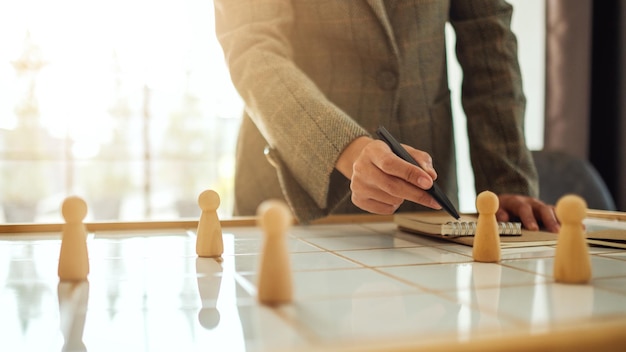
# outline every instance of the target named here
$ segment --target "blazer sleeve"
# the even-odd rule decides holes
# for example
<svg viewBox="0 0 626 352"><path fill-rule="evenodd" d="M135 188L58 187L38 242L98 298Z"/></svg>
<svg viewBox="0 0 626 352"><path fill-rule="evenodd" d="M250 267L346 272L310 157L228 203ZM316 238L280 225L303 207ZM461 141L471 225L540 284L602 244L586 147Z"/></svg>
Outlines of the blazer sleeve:
<svg viewBox="0 0 626 352"><path fill-rule="evenodd" d="M247 112L267 142L274 160L283 191L292 208L301 209L313 208L324 209L332 208L335 204L329 204L328 192L331 176L338 156L353 139L368 133L340 109L328 100L315 84L294 62L289 37L293 29L294 12L290 1L266 0L215 0L216 33L223 50L233 83L244 101ZM344 187L343 195L332 194L331 202L337 202L349 193L349 187ZM292 190L305 191L307 195L299 196Z"/></svg>
<svg viewBox="0 0 626 352"><path fill-rule="evenodd" d="M475 176L476 193L489 189L497 193L515 193L538 197L538 184L537 175L532 157L526 145L524 133L525 98L522 88L522 79L517 54L517 42L510 26L513 7L504 1L494 0L452 0L450 10L450 21L454 28L457 37L456 54L463 71L462 102L466 115L471 159Z"/></svg>

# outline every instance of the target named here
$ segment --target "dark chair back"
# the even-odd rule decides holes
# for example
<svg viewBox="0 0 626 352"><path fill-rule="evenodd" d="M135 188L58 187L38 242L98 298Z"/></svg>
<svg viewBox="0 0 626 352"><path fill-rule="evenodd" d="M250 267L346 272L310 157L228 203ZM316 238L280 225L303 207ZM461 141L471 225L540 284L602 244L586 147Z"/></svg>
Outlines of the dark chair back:
<svg viewBox="0 0 626 352"><path fill-rule="evenodd" d="M586 160L558 151L548 151L542 150L532 152L536 167L539 175L540 199L549 204L556 204L559 198L566 194L577 194L585 199L589 209L610 210L616 210L615 203L604 181L592 164Z"/></svg>

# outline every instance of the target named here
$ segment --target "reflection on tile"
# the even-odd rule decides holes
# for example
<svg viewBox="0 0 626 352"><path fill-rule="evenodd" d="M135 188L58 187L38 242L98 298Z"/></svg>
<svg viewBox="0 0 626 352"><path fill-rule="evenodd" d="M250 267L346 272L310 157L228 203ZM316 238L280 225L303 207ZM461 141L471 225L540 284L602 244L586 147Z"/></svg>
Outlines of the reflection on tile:
<svg viewBox="0 0 626 352"><path fill-rule="evenodd" d="M606 255L615 255L619 256L620 254L624 254L624 253L623 249L619 249L606 247L596 246L589 246L589 253L591 254Z"/></svg>
<svg viewBox="0 0 626 352"><path fill-rule="evenodd" d="M379 234L373 230L357 224L323 224L321 225L313 225L297 226L290 229L290 234L300 238L321 237L329 237L362 236L374 235Z"/></svg>
<svg viewBox="0 0 626 352"><path fill-rule="evenodd" d="M242 339L245 343L246 350L253 351L264 350L262 351L294 350L307 344L304 336L296 332L293 328L277 315L273 309L264 306L254 305L247 306L238 306L238 313L242 325ZM221 346L225 350L231 350L233 341L232 337L223 339L223 343L215 345L219 351ZM201 346L214 346L214 341L210 340Z"/></svg>
<svg viewBox="0 0 626 352"><path fill-rule="evenodd" d="M529 247L509 248L501 248L501 260L506 260L530 258L537 258L550 257L554 256L555 251L555 247L551 246L533 246ZM472 256L473 247L454 244L448 244L441 247L454 252L460 253L465 255Z"/></svg>
<svg viewBox="0 0 626 352"><path fill-rule="evenodd" d="M56 294L52 288L56 283L50 285L42 306L27 314L15 306L15 298L4 294L0 290L0 305L2 309L0 316L0 328L2 328L2 337L0 340L0 351L45 351L50 350L57 351L61 351L64 342L60 327L58 305Z"/></svg>
<svg viewBox="0 0 626 352"><path fill-rule="evenodd" d="M344 269L358 267L358 265L334 254L326 252L322 252L318 253L295 253L290 255L293 271L310 270Z"/></svg>
<svg viewBox="0 0 626 352"><path fill-rule="evenodd" d="M621 260L626 260L626 251L622 250L623 251L615 252L604 253L601 255L608 257Z"/></svg>
<svg viewBox="0 0 626 352"><path fill-rule="evenodd" d="M592 277L593 279L609 277L626 276L626 261L616 260L603 256L591 255L592 273ZM554 258L541 258L537 259L504 261L502 264L523 270L534 272L543 275L551 277L553 276L553 268Z"/></svg>
<svg viewBox="0 0 626 352"><path fill-rule="evenodd" d="M494 308L492 305L493 301L477 299L482 295L499 296L499 304L496 308L498 314L504 317L512 317L519 321L539 327L556 322L572 322L588 318L607 316L626 313L626 295L621 295L588 285L573 285L553 283L515 287L502 287L479 289L468 291L469 295L459 295L461 302L470 303L479 307L481 311L488 311Z"/></svg>
<svg viewBox="0 0 626 352"><path fill-rule="evenodd" d="M361 236L322 237L318 238L308 238L307 241L325 249L333 251L363 249L392 248L416 247L417 245L408 241L385 235L377 235Z"/></svg>
<svg viewBox="0 0 626 352"><path fill-rule="evenodd" d="M468 306L428 294L403 295L399 292L395 295L389 293L383 296L357 296L349 298L313 301L303 301L282 309L290 318L303 324L325 343L343 341L343 342L356 341L367 345L367 341L383 337L388 339L410 336L411 340L420 339L429 339L446 331L454 330L460 334L470 334L479 329L495 330L502 324L509 326L509 322L499 322L492 318L485 319L485 324L480 327L471 322L480 318L480 313L474 311Z"/></svg>
<svg viewBox="0 0 626 352"><path fill-rule="evenodd" d="M120 236L119 238L109 236L105 237L96 236L96 239L88 243L89 256L90 260L106 258L130 258L134 259L145 258L156 258L160 259L172 257L172 253L178 253L178 258L182 255L195 256L195 238L191 238L184 232L174 234L162 235L151 237L147 236L129 237ZM120 247L117 252L117 256L113 256L114 247Z"/></svg>
<svg viewBox="0 0 626 352"><path fill-rule="evenodd" d="M5 278L0 285L0 330L2 334L0 341L0 351L20 350L29 351L43 350L41 343L45 341L48 347L53 346L59 351L63 345L63 336L61 332L58 316L57 284L58 282L57 267L60 242L56 241L38 242L26 242L18 241L14 247L8 242L3 242L2 246L8 245L7 256L0 258L3 262L0 266L0 277ZM41 261L36 257L42 255ZM52 254L56 257L51 260Z"/></svg>
<svg viewBox="0 0 626 352"><path fill-rule="evenodd" d="M381 268L380 270L407 281L414 283L420 287L438 291L446 291L471 288L482 288L498 286L506 286L527 284L531 284L545 281L545 278L536 275L531 273L524 272L491 263L484 263L473 262L469 263L457 263L433 265L402 266Z"/></svg>
<svg viewBox="0 0 626 352"><path fill-rule="evenodd" d="M592 272L593 278L612 277L626 277L626 261L615 260L607 257L599 256L591 256Z"/></svg>
<svg viewBox="0 0 626 352"><path fill-rule="evenodd" d="M626 295L626 282L623 276L619 278L614 278L596 279L592 279L592 284L596 287L604 288L608 290L621 293Z"/></svg>
<svg viewBox="0 0 626 352"><path fill-rule="evenodd" d="M197 287L201 302L201 307L198 313L198 321L203 328L208 329L212 329L219 325L221 315L217 307L217 303L220 291L222 280L222 267L218 262L209 258L196 258Z"/></svg>
<svg viewBox="0 0 626 352"><path fill-rule="evenodd" d="M89 296L89 281L83 281L81 282L60 282L57 287L60 326L60 330L63 336L64 342L62 349L64 351L86 351L86 347L83 338L87 309L87 304Z"/></svg>
<svg viewBox="0 0 626 352"><path fill-rule="evenodd" d="M359 267L359 265L334 254L327 252L312 252L308 253L291 253L290 255L292 271L313 270L344 269ZM259 255L237 255L232 257L235 262L236 271L242 273L256 272L259 264Z"/></svg>
<svg viewBox="0 0 626 352"><path fill-rule="evenodd" d="M165 309L139 310L125 310L109 320L106 312L97 309L88 311L84 337L87 350L102 351L198 351L205 350L228 351L260 351L292 350L297 346L306 346L306 340L270 308L256 305L219 307L221 318L216 326L208 329L200 325L195 310L171 310ZM40 345L38 350L47 350Z"/></svg>
<svg viewBox="0 0 626 352"><path fill-rule="evenodd" d="M392 235L398 231L397 229L397 225L395 223L391 222L373 222L371 223L363 223L362 226L366 228L371 229L379 233L388 235Z"/></svg>
<svg viewBox="0 0 626 352"><path fill-rule="evenodd" d="M534 246L532 247L510 248L506 248L502 249L501 254L501 260L503 261L517 259L538 258L549 257L553 257L555 253L555 246Z"/></svg>
<svg viewBox="0 0 626 352"><path fill-rule="evenodd" d="M337 252L342 255L361 263L366 266L375 267L401 265L438 263L467 262L472 260L471 258L442 249L429 247L414 247L412 248L380 249L365 250L345 251Z"/></svg>
<svg viewBox="0 0 626 352"><path fill-rule="evenodd" d="M311 299L320 299L332 297L377 296L388 294L415 292L419 289L393 279L385 275L370 269L352 269L350 270L302 271L293 273L294 300L299 301ZM252 282L257 282L257 275L245 275Z"/></svg>
<svg viewBox="0 0 626 352"><path fill-rule="evenodd" d="M233 250L229 250L225 249L224 255L241 254L258 254L262 251L263 239L261 238L243 238L243 239L234 239L234 246ZM300 252L313 252L320 251L322 250L299 239L293 238L288 238L286 239L289 252L293 253Z"/></svg>

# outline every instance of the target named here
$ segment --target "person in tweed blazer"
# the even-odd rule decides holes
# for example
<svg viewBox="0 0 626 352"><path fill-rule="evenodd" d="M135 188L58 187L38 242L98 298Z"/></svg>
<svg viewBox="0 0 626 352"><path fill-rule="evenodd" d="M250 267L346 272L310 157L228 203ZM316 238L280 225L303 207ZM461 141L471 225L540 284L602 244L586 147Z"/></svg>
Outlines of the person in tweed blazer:
<svg viewBox="0 0 626 352"><path fill-rule="evenodd" d="M538 192L537 176L531 156L525 144L523 127L525 104L517 55L516 39L510 28L512 6L503 0L215 0L216 30L234 85L246 104L237 145L235 187L235 215L252 215L262 201L272 198L285 199L300 222L306 223L329 214L368 212L384 214L441 207L425 192L435 179L454 204L459 204L451 107L446 68L445 24L450 21L457 35L456 52L464 73L462 100L467 117L467 127L476 191L491 190L500 196L499 220L520 217L526 228L537 229L537 219L556 232L558 226L552 208L536 199ZM384 143L370 137L381 124L403 143L424 169L411 166L396 157Z"/></svg>

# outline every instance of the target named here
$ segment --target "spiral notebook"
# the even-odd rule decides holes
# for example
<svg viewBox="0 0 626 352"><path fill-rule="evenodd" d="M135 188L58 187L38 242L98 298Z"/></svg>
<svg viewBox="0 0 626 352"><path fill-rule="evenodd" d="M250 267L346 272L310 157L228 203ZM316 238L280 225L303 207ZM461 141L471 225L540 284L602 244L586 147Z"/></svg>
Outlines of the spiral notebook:
<svg viewBox="0 0 626 352"><path fill-rule="evenodd" d="M401 230L415 234L428 236L471 246L473 242L478 214L462 214L460 220L455 220L445 213L441 212L416 212L414 213L399 213L394 216L394 221ZM556 234L543 231L529 231L522 228L521 223L515 222L500 222L498 225L500 232L501 247L524 247L556 244Z"/></svg>
<svg viewBox="0 0 626 352"><path fill-rule="evenodd" d="M449 221L444 223L439 226L441 230L440 233L443 236L450 236L454 237L465 236L474 236L475 234L477 223L475 220L467 220L465 221L459 220ZM521 223L515 222L498 222L498 231L501 236L521 236L522 233L521 228ZM433 224L437 227L439 225Z"/></svg>

